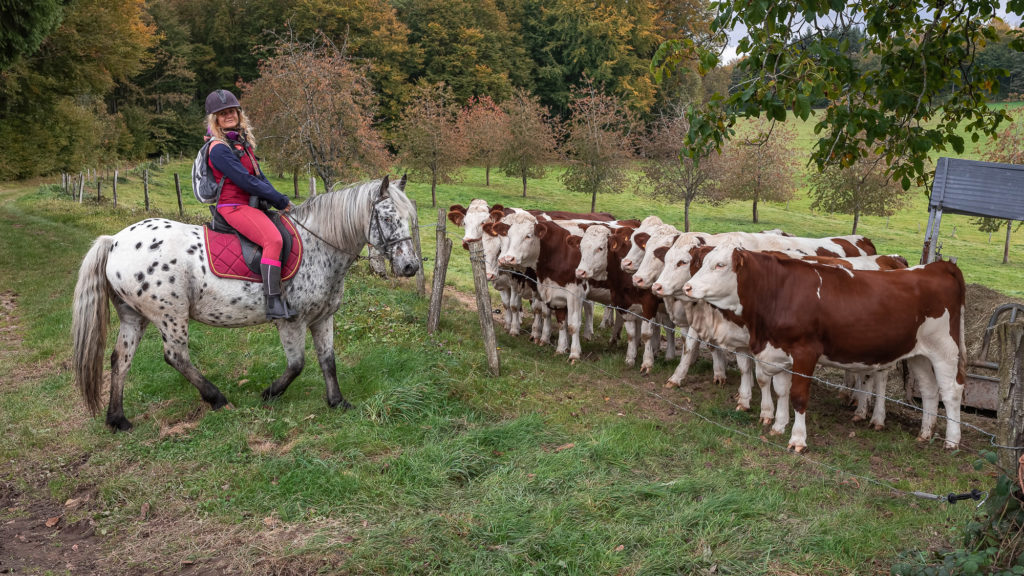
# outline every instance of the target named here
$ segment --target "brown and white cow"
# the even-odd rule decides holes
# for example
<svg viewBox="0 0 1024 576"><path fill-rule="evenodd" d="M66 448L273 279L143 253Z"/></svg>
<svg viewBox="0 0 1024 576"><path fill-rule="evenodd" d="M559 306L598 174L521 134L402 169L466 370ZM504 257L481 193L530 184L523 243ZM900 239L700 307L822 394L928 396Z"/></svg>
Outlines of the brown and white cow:
<svg viewBox="0 0 1024 576"><path fill-rule="evenodd" d="M652 320L657 319L664 323L670 322L664 313L661 300L648 290L640 289L633 285L629 274L621 269L621 259L630 248L629 237L633 230L630 226L614 229L608 226L594 225L586 228L582 237L569 238L569 243L580 247L581 257L580 262L575 272L577 279L584 281L605 281L609 291L610 305L628 316L625 321L627 336L626 364L633 367L637 354L638 342L643 345L643 359L641 365L641 373L649 373L653 366L655 347L661 348L657 340L652 338ZM674 336L670 326L666 358L674 358Z"/></svg>
<svg viewBox="0 0 1024 576"><path fill-rule="evenodd" d="M580 334L581 315L586 297L589 293L594 301L607 302L610 295L603 282L578 280L574 274L581 257L579 247L571 245L568 241L569 236L582 236L584 224L615 224L589 221L541 221L529 214L512 214L507 221L494 226L498 233L508 237L507 246L499 259L500 265L521 269L533 268L537 275L539 296L552 311L561 324L556 352L565 353L568 349L570 361L574 363L581 358ZM630 221L634 227L638 221Z"/></svg>
<svg viewBox="0 0 1024 576"><path fill-rule="evenodd" d="M788 422L788 404L791 400L795 413L789 448L798 452L807 449L806 414L811 376L817 363L860 371L880 371L905 358L922 386L923 413L920 440L932 437L940 395L948 417L944 447L955 450L960 441L960 404L965 378L965 352L963 333L965 286L961 271L954 264L942 261L903 270L877 271L851 270L721 245L705 256L704 264L683 287L686 294L737 315L749 332L749 346L763 369L779 371L773 382L780 402L772 434L783 433Z"/></svg>
<svg viewBox="0 0 1024 576"><path fill-rule="evenodd" d="M668 226L673 230L678 231L673 227L664 223L661 218L655 215L650 215L643 219L639 227L635 229L630 238L630 247L625 257L623 257L620 265L624 271L631 273L635 273L645 251L645 243L638 239L642 237L646 240L655 229L660 229L664 226Z"/></svg>

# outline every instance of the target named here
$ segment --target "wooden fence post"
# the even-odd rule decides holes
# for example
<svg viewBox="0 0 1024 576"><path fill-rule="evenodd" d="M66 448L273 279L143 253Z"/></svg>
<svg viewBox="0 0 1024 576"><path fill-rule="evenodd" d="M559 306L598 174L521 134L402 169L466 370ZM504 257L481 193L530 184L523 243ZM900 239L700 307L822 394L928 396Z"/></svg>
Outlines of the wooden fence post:
<svg viewBox="0 0 1024 576"><path fill-rule="evenodd" d="M415 200L411 200L414 210L413 210L411 226L412 228L412 236L415 252L420 264L416 274L417 293L422 298L425 294L425 273L424 275L420 232L418 218L418 207Z"/></svg>
<svg viewBox="0 0 1024 576"><path fill-rule="evenodd" d="M316 177L312 175L310 179L309 190L309 198L316 196Z"/></svg>
<svg viewBox="0 0 1024 576"><path fill-rule="evenodd" d="M490 370L493 376L500 376L500 361L497 350L496 336L494 331L490 295L486 275L482 242L472 242L470 246L470 257L473 274L478 312L484 344Z"/></svg>
<svg viewBox="0 0 1024 576"><path fill-rule="evenodd" d="M438 219L436 230L436 252L431 295L428 316L427 328L428 334L433 334L439 326L447 268L452 248L452 240L446 237L446 212L444 208L439 208Z"/></svg>
<svg viewBox="0 0 1024 576"><path fill-rule="evenodd" d="M144 195L145 211L148 212L150 208L149 194L149 190L148 169L144 169L144 179L143 177L144 185Z"/></svg>
<svg viewBox="0 0 1024 576"><path fill-rule="evenodd" d="M1001 344L1000 375L997 437L996 444L1003 446L1024 447L1024 341L1024 322L1004 323L995 326ZM1024 450L1004 450L999 451L999 460L1003 469L1011 473L1018 469L1018 459L1024 454Z"/></svg>
<svg viewBox="0 0 1024 576"><path fill-rule="evenodd" d="M118 169L115 168L114 173L112 184L113 207L116 208L117 206L117 189L118 173Z"/></svg>
<svg viewBox="0 0 1024 576"><path fill-rule="evenodd" d="M183 208L181 192L178 173L174 173L174 179L176 192L179 211L179 216L183 218Z"/></svg>
<svg viewBox="0 0 1024 576"><path fill-rule="evenodd" d="M79 173L78 192L78 196L79 202L81 205L83 198L85 182L85 177L84 173Z"/></svg>
<svg viewBox="0 0 1024 576"><path fill-rule="evenodd" d="M101 184L102 180L97 176L96 180L97 198L97 202L101 202Z"/></svg>

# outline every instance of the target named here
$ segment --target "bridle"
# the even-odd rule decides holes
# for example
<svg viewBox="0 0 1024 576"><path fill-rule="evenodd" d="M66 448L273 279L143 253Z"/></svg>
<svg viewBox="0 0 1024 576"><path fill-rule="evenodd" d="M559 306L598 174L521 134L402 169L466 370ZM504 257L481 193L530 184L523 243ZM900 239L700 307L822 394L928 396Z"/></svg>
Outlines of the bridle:
<svg viewBox="0 0 1024 576"><path fill-rule="evenodd" d="M412 240L411 235L407 235L398 239L386 241L383 245L378 247L368 240L372 237L372 230L375 223L382 236L383 236L383 229L378 212L377 207L384 199L383 193L379 198L375 200L371 206L371 219L366 233L367 245L380 251L387 255L389 250L394 246L403 242ZM293 215L289 215L290 219L313 236L328 246L339 252L351 256L357 260L367 258L357 253L353 253L340 247L324 238L308 227L301 221Z"/></svg>

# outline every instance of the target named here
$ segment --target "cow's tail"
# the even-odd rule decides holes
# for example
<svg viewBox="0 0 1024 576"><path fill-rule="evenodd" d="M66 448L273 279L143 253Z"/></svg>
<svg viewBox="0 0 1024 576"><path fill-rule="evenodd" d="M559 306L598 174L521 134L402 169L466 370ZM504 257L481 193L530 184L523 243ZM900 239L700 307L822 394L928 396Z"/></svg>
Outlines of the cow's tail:
<svg viewBox="0 0 1024 576"><path fill-rule="evenodd" d="M962 385L967 383L966 365L967 361L967 354L965 341L966 291L966 284L961 270L954 264L950 263L950 265L961 296L959 300L960 310L959 327L958 325L957 339L959 350L959 356L957 366L957 382Z"/></svg>
<svg viewBox="0 0 1024 576"><path fill-rule="evenodd" d="M105 349L109 319L109 285L106 275L107 259L114 241L112 236L100 236L94 242L81 264L74 294L72 316L72 344L74 380L90 412L95 415L100 411L103 374L103 354Z"/></svg>

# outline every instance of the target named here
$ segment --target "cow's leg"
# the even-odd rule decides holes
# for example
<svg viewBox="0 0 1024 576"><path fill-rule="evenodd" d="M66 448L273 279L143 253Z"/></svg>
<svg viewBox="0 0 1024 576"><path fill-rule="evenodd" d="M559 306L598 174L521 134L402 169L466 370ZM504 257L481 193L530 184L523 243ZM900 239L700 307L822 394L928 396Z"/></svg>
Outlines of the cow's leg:
<svg viewBox="0 0 1024 576"><path fill-rule="evenodd" d="M305 355L305 337L306 323L301 321L278 321L277 325L279 333L279 339L284 349L287 363L285 370L275 381L262 392L263 401L269 401L278 397L284 393L287 388L302 371L304 367ZM337 388L336 379L334 387Z"/></svg>
<svg viewBox="0 0 1024 576"><path fill-rule="evenodd" d="M664 386L666 388L672 388L680 385L694 361L700 345L697 334L695 329L690 326L684 339L685 346L683 346L684 352L677 367Z"/></svg>
<svg viewBox="0 0 1024 576"><path fill-rule="evenodd" d="M611 335L609 341L609 347L615 347L618 343L626 323L626 320L623 314L617 309L606 307L606 314L610 315L613 318L612 323Z"/></svg>
<svg viewBox="0 0 1024 576"><path fill-rule="evenodd" d="M504 326L507 332L510 329L512 322L511 288L506 286L498 289L504 312Z"/></svg>
<svg viewBox="0 0 1024 576"><path fill-rule="evenodd" d="M148 320L118 298L114 297L115 307L119 316L120 324L118 335L111 357L111 368L109 398L108 408L106 416L106 424L116 430L126 431L131 429L132 423L125 417L123 409L123 393L126 376L145 330L148 325Z"/></svg>
<svg viewBox="0 0 1024 576"><path fill-rule="evenodd" d="M584 300L582 303L582 317L581 321L583 332L583 338L588 341L592 341L594 336L594 323L593 319L594 313L594 303L588 300Z"/></svg>
<svg viewBox="0 0 1024 576"><path fill-rule="evenodd" d="M608 329L612 328L616 321L615 317L615 313L614 309L608 306L604 306L603 309L602 318L601 322L599 326L600 329Z"/></svg>
<svg viewBox="0 0 1024 576"><path fill-rule="evenodd" d="M817 357L794 357L792 380L790 388L790 399L793 405L794 417L788 449L800 453L805 451L807 447L806 413L809 403L810 375L812 375L817 361Z"/></svg>
<svg viewBox="0 0 1024 576"><path fill-rule="evenodd" d="M862 374L856 374L848 370L844 374L844 385L846 389L852 392L850 396L856 408L852 420L854 422L860 422L867 419L867 414L874 382L871 378L872 372L866 375Z"/></svg>
<svg viewBox="0 0 1024 576"><path fill-rule="evenodd" d="M741 373L740 384L738 392L736 411L749 411L752 397L753 377L753 361L745 352L737 352L735 356L739 368Z"/></svg>
<svg viewBox="0 0 1024 576"><path fill-rule="evenodd" d="M884 429L886 413L885 403L886 399L886 392L889 370L880 370L870 374L865 377L868 390L874 391L874 408L870 422L873 429L878 430Z"/></svg>
<svg viewBox="0 0 1024 576"><path fill-rule="evenodd" d="M641 342L643 346L644 354L641 366L641 374L650 374L653 367L655 352L658 349L655 343L654 333L660 332L660 328L652 323L651 321L641 320Z"/></svg>
<svg viewBox="0 0 1024 576"><path fill-rule="evenodd" d="M648 325L647 333L648 335L648 340L653 351L660 352L661 346L661 327L646 321L643 323Z"/></svg>
<svg viewBox="0 0 1024 576"><path fill-rule="evenodd" d="M908 366L918 386L922 401L922 422L918 440L922 442L929 441L933 433L937 417L938 405L938 394L936 381L932 366L927 358L919 356L908 360Z"/></svg>
<svg viewBox="0 0 1024 576"><path fill-rule="evenodd" d="M665 326L666 334L666 341L665 360L672 360L676 358L675 326L668 314L660 312L656 318L657 322Z"/></svg>
<svg viewBox="0 0 1024 576"><path fill-rule="evenodd" d="M958 381L958 355L955 351L950 354L937 358L932 357L932 364L937 391L942 401L946 418L946 432L944 444L945 449L953 450L958 448L961 439L960 416L960 406L964 384Z"/></svg>
<svg viewBox="0 0 1024 576"><path fill-rule="evenodd" d="M333 314L310 325L310 330L319 364L325 380L325 398L328 405L333 408L340 406L344 409L351 408L351 404L341 395L337 375L335 355L333 345L334 338L333 323ZM288 365L292 364L291 358Z"/></svg>
<svg viewBox="0 0 1024 576"><path fill-rule="evenodd" d="M713 379L713 383L717 385L723 385L727 382L726 371L727 360L726 351L716 346L712 346Z"/></svg>
<svg viewBox="0 0 1024 576"><path fill-rule="evenodd" d="M510 295L509 299L510 315L510 322L507 327L509 335L516 336L519 334L521 328L522 314L522 297L520 292L518 283L513 279L510 284Z"/></svg>
<svg viewBox="0 0 1024 576"><path fill-rule="evenodd" d="M742 357L750 366L746 369L752 374L747 377L757 380L761 396L761 408L759 417L762 424L765 425L770 424L775 416L776 410L772 396L772 384L773 376L758 369L756 361L751 357L748 354L737 354L737 361L740 366L741 372L744 371ZM788 399L788 388L787 390L787 401Z"/></svg>
<svg viewBox="0 0 1024 576"><path fill-rule="evenodd" d="M588 301L584 301L582 295L570 294L567 298L567 322L570 339L570 346L569 359L570 363L574 364L582 357L582 351L580 339L580 335L581 325L588 306L590 310L590 328L592 336L592 322L593 304Z"/></svg>
<svg viewBox="0 0 1024 576"><path fill-rule="evenodd" d="M789 413L791 384L792 376L790 372L784 370L774 374L761 370L758 375L759 385L764 377L772 383L777 399L775 414L775 421L770 431L770 435L778 435L784 433L789 423Z"/></svg>
<svg viewBox="0 0 1024 576"><path fill-rule="evenodd" d="M568 334L567 330L566 313L566 309L556 309L552 311L553 318L552 323L557 325L558 335L555 353L558 354L564 354L568 352L569 344Z"/></svg>
<svg viewBox="0 0 1024 576"><path fill-rule="evenodd" d="M633 318L631 318L625 322L625 327L627 342L627 349L625 362L627 366L631 367L635 365L635 361L637 348L638 333L637 326L637 321Z"/></svg>

